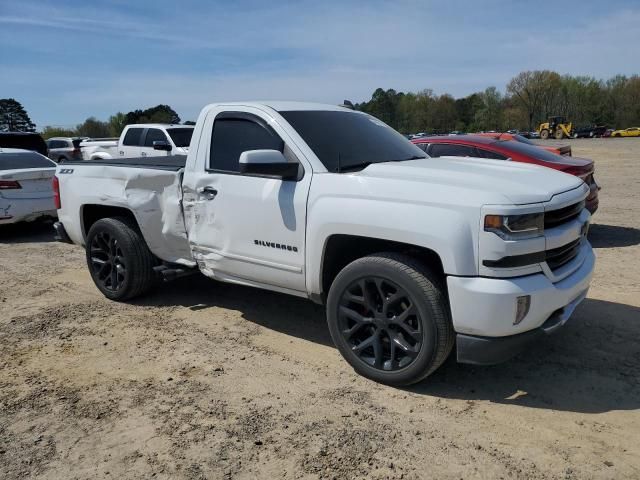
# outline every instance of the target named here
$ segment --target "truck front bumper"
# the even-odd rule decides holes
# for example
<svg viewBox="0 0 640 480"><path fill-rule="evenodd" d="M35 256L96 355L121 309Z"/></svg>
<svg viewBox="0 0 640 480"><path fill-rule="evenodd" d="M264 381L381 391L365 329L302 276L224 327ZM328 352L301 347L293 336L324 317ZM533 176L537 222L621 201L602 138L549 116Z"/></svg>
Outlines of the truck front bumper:
<svg viewBox="0 0 640 480"><path fill-rule="evenodd" d="M454 329L457 334L457 356L460 363L492 364L504 361L517 354L528 344L544 335L553 333L566 323L576 307L586 296L592 276L595 263L595 257L590 246L586 241L580 256L580 266L570 275L558 282L553 283L543 273L508 279L502 279L475 277L448 277L447 281ZM528 312L520 322L516 322L517 299L522 296L530 296L530 304Z"/></svg>

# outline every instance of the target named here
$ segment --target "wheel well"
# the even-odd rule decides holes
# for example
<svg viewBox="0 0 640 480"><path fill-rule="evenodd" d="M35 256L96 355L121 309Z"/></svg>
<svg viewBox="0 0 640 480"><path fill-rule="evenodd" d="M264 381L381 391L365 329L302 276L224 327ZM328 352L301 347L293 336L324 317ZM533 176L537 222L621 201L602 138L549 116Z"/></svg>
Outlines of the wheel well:
<svg viewBox="0 0 640 480"><path fill-rule="evenodd" d="M122 207L109 206L103 205L88 204L83 206L81 215L82 219L83 233L85 239L89 230L94 223L102 218L115 217L125 217L131 219L137 225L135 217L131 211Z"/></svg>
<svg viewBox="0 0 640 480"><path fill-rule="evenodd" d="M326 299L330 287L338 273L347 265L356 259L379 252L392 252L403 253L419 260L430 267L440 276L444 277L444 269L440 258L436 252L427 248L394 241L350 235L333 235L328 240L325 246L322 267L322 300Z"/></svg>

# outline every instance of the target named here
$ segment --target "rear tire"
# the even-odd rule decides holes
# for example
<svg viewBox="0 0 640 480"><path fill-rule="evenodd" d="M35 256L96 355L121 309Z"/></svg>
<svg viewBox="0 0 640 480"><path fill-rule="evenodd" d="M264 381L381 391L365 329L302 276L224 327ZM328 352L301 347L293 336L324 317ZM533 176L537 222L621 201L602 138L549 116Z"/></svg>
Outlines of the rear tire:
<svg viewBox="0 0 640 480"><path fill-rule="evenodd" d="M358 259L346 266L336 277L330 289L327 302L327 321L332 338L339 351L356 372L374 381L393 386L404 386L418 382L432 373L446 360L452 349L455 337L451 323L448 304L440 278L429 268L411 257L395 253L380 253Z"/></svg>
<svg viewBox="0 0 640 480"><path fill-rule="evenodd" d="M544 140L546 140L549 138L550 134L549 135L549 130L545 129L543 129L540 133L540 138Z"/></svg>
<svg viewBox="0 0 640 480"><path fill-rule="evenodd" d="M93 280L97 287L107 298L118 301L123 301L142 295L151 289L157 282L153 268L156 264L156 258L150 251L135 222L125 217L101 218L91 226L86 241L86 258L88 267Z"/></svg>

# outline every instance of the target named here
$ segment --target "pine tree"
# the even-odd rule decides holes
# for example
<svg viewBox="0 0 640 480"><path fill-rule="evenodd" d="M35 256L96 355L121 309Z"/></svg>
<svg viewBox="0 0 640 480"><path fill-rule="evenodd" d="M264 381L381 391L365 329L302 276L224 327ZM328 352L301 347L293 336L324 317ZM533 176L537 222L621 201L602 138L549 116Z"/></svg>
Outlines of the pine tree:
<svg viewBox="0 0 640 480"><path fill-rule="evenodd" d="M11 99L0 99L0 131L34 132L36 129L36 125L31 120L28 114L20 103L14 99L10 98Z"/></svg>

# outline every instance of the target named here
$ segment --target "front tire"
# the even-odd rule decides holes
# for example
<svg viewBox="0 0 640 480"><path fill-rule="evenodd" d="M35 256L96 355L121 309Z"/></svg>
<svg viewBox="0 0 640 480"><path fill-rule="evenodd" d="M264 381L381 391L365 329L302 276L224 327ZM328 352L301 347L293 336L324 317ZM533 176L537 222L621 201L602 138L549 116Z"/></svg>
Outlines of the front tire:
<svg viewBox="0 0 640 480"><path fill-rule="evenodd" d="M134 222L124 217L100 219L91 226L86 241L86 259L89 270L95 285L107 298L118 301L123 301L143 294L150 290L156 283L156 277L153 268L156 263L156 258L150 251L145 241Z"/></svg>
<svg viewBox="0 0 640 480"><path fill-rule="evenodd" d="M446 360L452 349L455 337L451 323L448 305L440 278L426 266L409 256L393 253L380 253L358 259L346 266L336 277L330 289L327 302L327 321L332 338L339 351L356 372L374 381L393 386L404 386L418 382L433 372Z"/></svg>

